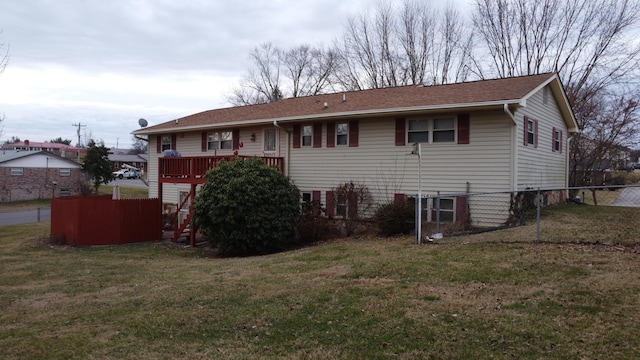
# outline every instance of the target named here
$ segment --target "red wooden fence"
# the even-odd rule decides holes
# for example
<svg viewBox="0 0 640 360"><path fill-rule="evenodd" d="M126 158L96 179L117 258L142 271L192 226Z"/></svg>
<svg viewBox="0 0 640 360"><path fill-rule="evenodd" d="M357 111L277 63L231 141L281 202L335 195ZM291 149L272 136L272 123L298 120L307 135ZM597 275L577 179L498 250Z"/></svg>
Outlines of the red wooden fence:
<svg viewBox="0 0 640 360"><path fill-rule="evenodd" d="M159 199L130 199L112 200L112 195L105 195L101 196L86 196L53 198L51 202L51 237L63 239L66 244L79 246L92 245L109 245L160 240L162 239L162 222L161 215L158 211L161 207Z"/></svg>

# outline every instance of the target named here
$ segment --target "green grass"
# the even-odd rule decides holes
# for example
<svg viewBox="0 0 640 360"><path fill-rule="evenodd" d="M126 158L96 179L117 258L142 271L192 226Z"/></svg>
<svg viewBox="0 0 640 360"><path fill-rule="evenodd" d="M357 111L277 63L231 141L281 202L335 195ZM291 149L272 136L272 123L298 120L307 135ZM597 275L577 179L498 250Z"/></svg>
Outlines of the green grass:
<svg viewBox="0 0 640 360"><path fill-rule="evenodd" d="M444 239L432 245L414 245L412 238L353 238L268 256L225 259L207 257L208 251L157 243L85 248L53 247L34 240L48 235L47 223L0 227L0 346L4 358L80 359L89 358L114 359L273 359L309 359L524 358L566 359L583 358L639 358L640 286L637 232L628 231L640 226L640 209L564 206L545 210L542 225L543 242L535 245L535 226L530 225L503 231ZM580 232L606 234L597 242Z"/></svg>

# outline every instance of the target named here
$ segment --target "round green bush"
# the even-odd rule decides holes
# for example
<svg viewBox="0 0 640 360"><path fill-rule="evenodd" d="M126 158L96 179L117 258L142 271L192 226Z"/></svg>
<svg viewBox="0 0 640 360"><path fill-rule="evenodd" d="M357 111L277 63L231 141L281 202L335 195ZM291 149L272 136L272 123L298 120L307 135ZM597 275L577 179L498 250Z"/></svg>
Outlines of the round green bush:
<svg viewBox="0 0 640 360"><path fill-rule="evenodd" d="M411 201L405 200L395 201L380 206L376 211L374 217L377 223L378 223L379 233L384 236L392 236L402 234L408 234L415 230L415 212L414 205Z"/></svg>
<svg viewBox="0 0 640 360"><path fill-rule="evenodd" d="M294 231L300 212L298 189L286 176L272 167L267 166L260 158L236 158L231 161L224 161L206 174L207 179L197 194L194 205L194 219L201 232L213 247L217 248L220 254L226 256L245 256L271 253L285 249L295 242Z"/></svg>

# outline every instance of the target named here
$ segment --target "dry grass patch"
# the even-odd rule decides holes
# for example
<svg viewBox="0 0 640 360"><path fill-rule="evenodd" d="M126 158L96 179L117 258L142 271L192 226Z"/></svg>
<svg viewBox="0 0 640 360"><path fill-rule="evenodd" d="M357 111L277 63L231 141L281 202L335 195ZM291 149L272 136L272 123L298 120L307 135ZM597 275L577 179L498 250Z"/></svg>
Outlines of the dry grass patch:
<svg viewBox="0 0 640 360"><path fill-rule="evenodd" d="M45 225L0 227L0 261L5 271L0 272L0 347L5 358L84 359L218 358L222 359L419 358L638 358L640 341L637 336L640 286L638 255L633 250L637 240L632 228L638 228L639 210L620 208L603 210L585 205L544 209L541 244L535 244L535 226L444 239L431 245L415 245L412 238L379 239L375 238L350 239L268 256L232 259L207 258L205 252L156 243L87 248L51 247L30 239L40 238ZM597 232L602 240L588 241Z"/></svg>

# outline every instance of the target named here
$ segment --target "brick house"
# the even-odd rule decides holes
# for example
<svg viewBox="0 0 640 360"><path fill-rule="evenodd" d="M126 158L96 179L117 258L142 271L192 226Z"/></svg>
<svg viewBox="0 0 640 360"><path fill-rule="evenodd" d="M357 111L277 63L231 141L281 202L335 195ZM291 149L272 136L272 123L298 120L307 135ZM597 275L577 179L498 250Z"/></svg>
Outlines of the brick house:
<svg viewBox="0 0 640 360"><path fill-rule="evenodd" d="M83 176L81 169L81 165L76 162L49 152L41 151L4 150L0 152L0 202L8 202L41 199L64 196L80 195Z"/></svg>

